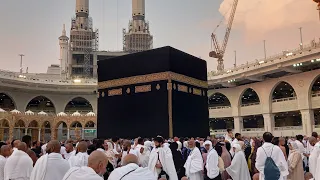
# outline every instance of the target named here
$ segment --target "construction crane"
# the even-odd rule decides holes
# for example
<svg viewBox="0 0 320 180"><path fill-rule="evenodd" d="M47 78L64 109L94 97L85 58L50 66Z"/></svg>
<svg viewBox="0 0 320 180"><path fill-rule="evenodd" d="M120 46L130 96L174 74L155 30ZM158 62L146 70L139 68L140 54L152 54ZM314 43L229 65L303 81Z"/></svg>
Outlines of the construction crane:
<svg viewBox="0 0 320 180"><path fill-rule="evenodd" d="M319 20L320 18L320 0L312 0L317 3L318 3L317 9L319 12Z"/></svg>
<svg viewBox="0 0 320 180"><path fill-rule="evenodd" d="M233 22L235 15L236 10L238 3L239 0L234 0L231 11L230 17L229 17L226 31L223 43L221 48L220 46L217 39L216 34L212 33L211 37L214 45L214 50L209 53L209 56L213 58L217 58L218 63L217 70L219 72L223 71L224 69L224 64L223 60L229 37L232 27Z"/></svg>

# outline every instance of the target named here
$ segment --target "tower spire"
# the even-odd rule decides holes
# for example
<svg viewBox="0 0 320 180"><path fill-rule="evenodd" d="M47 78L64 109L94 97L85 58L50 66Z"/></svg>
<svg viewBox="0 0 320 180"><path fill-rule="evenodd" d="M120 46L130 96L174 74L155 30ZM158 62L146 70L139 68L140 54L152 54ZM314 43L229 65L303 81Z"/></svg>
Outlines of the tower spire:
<svg viewBox="0 0 320 180"><path fill-rule="evenodd" d="M62 36L66 36L65 24L63 24Z"/></svg>
<svg viewBox="0 0 320 180"><path fill-rule="evenodd" d="M145 14L145 0L132 0L132 16L135 20L135 17L142 17L144 20Z"/></svg>
<svg viewBox="0 0 320 180"><path fill-rule="evenodd" d="M79 15L84 15L88 16L89 14L89 0L76 0L76 14Z"/></svg>
<svg viewBox="0 0 320 180"><path fill-rule="evenodd" d="M137 52L152 49L153 40L153 36L150 33L149 28L149 24L145 19L145 0L132 0L132 19L133 20L129 22L128 32L124 28L123 33L123 50L127 52Z"/></svg>

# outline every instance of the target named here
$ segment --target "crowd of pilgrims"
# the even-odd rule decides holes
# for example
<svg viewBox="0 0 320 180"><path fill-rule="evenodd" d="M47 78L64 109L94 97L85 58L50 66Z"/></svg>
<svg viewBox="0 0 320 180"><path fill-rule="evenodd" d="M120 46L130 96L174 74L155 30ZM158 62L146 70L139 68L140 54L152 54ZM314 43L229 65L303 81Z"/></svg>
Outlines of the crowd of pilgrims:
<svg viewBox="0 0 320 180"><path fill-rule="evenodd" d="M137 138L133 140L114 138L105 140L99 139L74 141L70 140L63 142L53 140L44 144L37 141L32 142L31 137L27 135L20 140L15 140L5 143L0 141L0 180L108 180L181 180L255 180L309 180L313 179L320 180L320 143L318 134L314 132L310 137L299 135L295 137L274 137L270 132L265 132L262 137L243 137L238 133L234 134L229 128L225 136L217 138L213 137L201 138L177 138L165 139L160 136L150 139Z"/></svg>

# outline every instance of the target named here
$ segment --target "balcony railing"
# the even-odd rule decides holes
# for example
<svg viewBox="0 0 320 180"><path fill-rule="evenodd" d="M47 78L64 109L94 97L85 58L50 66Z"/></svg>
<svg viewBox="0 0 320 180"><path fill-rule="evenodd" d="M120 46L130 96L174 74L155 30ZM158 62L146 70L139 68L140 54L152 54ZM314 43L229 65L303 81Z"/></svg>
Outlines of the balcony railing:
<svg viewBox="0 0 320 180"><path fill-rule="evenodd" d="M300 130L304 128L301 126L286 126L284 127L274 127L275 132L276 131L289 130Z"/></svg>
<svg viewBox="0 0 320 180"><path fill-rule="evenodd" d="M265 131L264 128L246 128L241 130L244 132L250 132L248 131L254 132Z"/></svg>
<svg viewBox="0 0 320 180"><path fill-rule="evenodd" d="M310 96L315 97L319 97L320 96L320 92L316 92L318 93L314 93Z"/></svg>
<svg viewBox="0 0 320 180"><path fill-rule="evenodd" d="M272 100L273 103L278 102L288 101L295 100L297 99L296 95L295 97L290 97L286 98L276 99Z"/></svg>
<svg viewBox="0 0 320 180"><path fill-rule="evenodd" d="M260 103L261 102L257 102L253 103L241 104L241 107L251 106L255 105L259 105Z"/></svg>
<svg viewBox="0 0 320 180"><path fill-rule="evenodd" d="M210 130L210 132L213 132L222 133L226 132L226 129L216 129L214 130Z"/></svg>
<svg viewBox="0 0 320 180"><path fill-rule="evenodd" d="M30 114L28 115L23 112L20 113L16 115L20 115L33 116L42 116L44 115L40 115L35 112L32 112L35 114ZM58 115L53 112L50 112L44 111L48 114L45 116L54 116L54 117ZM88 113L92 111L90 111L77 111L82 115L80 116L84 116ZM66 111L65 114L66 112L66 116L72 116L72 114L76 111ZM6 114L13 114L15 113L7 112L0 112L1 115L1 113Z"/></svg>
<svg viewBox="0 0 320 180"><path fill-rule="evenodd" d="M258 65L258 66L269 62L272 62L277 59L282 58L289 57L291 56L287 54L289 53L291 54L293 55L302 52L308 51L312 49L316 49L320 48L320 42L312 42L312 43L305 45L301 48L300 47L295 49L289 50L269 57L265 59L265 58L258 60L258 59L254 61L248 62L246 64L242 64L234 68L226 69L221 72L211 71L213 72L208 72L208 78L210 81L211 77L218 76L224 74L233 73L231 72L237 71L242 69L246 69L250 67L254 67ZM288 53L286 53L284 52L288 52Z"/></svg>
<svg viewBox="0 0 320 180"><path fill-rule="evenodd" d="M97 85L97 80L92 78L93 79L80 79L83 80L79 83L80 82L75 82L72 80L53 79L51 79L43 77L37 77L37 75L33 74L27 75L29 74L21 74L17 72L15 72L4 70L0 70L0 78L15 80L23 82L29 82L36 83L49 84L68 85Z"/></svg>
<svg viewBox="0 0 320 180"><path fill-rule="evenodd" d="M216 106L212 107L209 107L209 109L224 109L231 108L231 106Z"/></svg>

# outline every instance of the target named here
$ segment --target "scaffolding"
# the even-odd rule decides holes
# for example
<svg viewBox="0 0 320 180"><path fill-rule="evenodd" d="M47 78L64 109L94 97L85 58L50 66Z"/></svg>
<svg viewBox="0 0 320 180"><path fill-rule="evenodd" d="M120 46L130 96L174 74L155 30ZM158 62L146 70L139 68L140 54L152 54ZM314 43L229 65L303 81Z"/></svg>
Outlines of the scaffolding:
<svg viewBox="0 0 320 180"><path fill-rule="evenodd" d="M89 16L87 25L80 23L78 18L74 17L71 21L72 22L70 36L70 49L73 53L71 54L83 54L83 61L80 61L76 63L76 64L78 68L82 66L82 70L81 71L82 77L87 78L91 77L94 75L92 74L93 68L93 64L91 60L92 59L91 57L94 51L98 51L99 45L99 32L97 28L94 32L92 25L92 18L90 18ZM80 74L78 73L74 73L78 75Z"/></svg>
<svg viewBox="0 0 320 180"><path fill-rule="evenodd" d="M128 31L127 33L126 29L123 29L123 51L131 53L149 50L153 48L153 37L150 33L149 28L149 23L147 22L145 22L144 27L140 29L140 26L136 27L133 27L133 21L129 21L129 26Z"/></svg>

